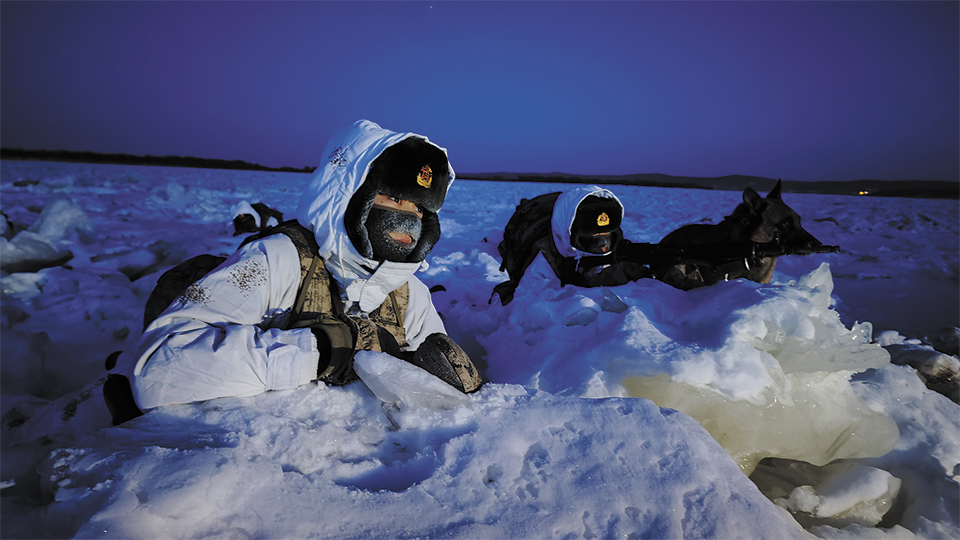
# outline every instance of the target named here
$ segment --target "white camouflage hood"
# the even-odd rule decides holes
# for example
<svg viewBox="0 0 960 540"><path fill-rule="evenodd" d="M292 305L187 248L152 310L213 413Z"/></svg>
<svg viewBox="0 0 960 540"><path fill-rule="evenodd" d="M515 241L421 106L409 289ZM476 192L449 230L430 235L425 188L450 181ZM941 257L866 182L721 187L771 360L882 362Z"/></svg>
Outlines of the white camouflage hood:
<svg viewBox="0 0 960 540"><path fill-rule="evenodd" d="M595 186L583 186L561 193L555 202L551 222L554 243L560 254L565 257L569 257L578 259L584 256L595 256L596 254L582 251L572 246L571 239L571 229L575 219L577 210L581 202L591 195L615 200L623 212L623 205L611 191Z"/></svg>
<svg viewBox="0 0 960 540"><path fill-rule="evenodd" d="M414 272L427 266L426 262L381 262L363 257L352 243L345 228L344 217L349 202L366 178L372 163L385 149L410 137L417 137L429 143L426 137L412 133L399 133L387 130L370 121L361 120L333 134L324 151L324 160L315 172L302 197L296 212L298 222L314 232L320 255L326 262L327 268L340 285L345 294L348 310L356 304L361 312L368 313L376 309L388 294L410 279ZM449 167L448 190L455 177L453 168ZM446 154L446 149L437 147Z"/></svg>

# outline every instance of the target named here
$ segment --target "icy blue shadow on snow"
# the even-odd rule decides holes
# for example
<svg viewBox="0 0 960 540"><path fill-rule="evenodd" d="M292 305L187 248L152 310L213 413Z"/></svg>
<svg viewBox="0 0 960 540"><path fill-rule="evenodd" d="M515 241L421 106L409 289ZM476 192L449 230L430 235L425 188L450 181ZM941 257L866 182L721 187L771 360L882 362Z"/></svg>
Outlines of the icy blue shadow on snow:
<svg viewBox="0 0 960 540"><path fill-rule="evenodd" d="M340 486L368 491L386 491L401 492L433 476L444 463L444 459L437 452L442 451L445 442L475 431L478 426L473 421L470 425L440 426L415 430L389 432L385 438L378 446L379 450L364 457L379 462L380 466L355 476L340 476L333 478L333 482ZM470 456L460 456L461 466L445 472L455 476L462 470Z"/></svg>

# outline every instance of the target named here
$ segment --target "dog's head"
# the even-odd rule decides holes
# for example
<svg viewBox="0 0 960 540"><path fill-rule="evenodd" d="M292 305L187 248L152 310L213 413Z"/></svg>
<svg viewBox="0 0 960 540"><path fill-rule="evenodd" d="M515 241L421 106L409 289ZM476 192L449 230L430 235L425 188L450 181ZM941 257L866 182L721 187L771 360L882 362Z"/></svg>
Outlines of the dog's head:
<svg viewBox="0 0 960 540"><path fill-rule="evenodd" d="M754 189L747 187L743 193L743 201L727 219L737 220L743 226L746 236L743 240L765 243L778 240L782 245L792 247L810 247L823 245L820 241L801 227L801 217L781 200L781 179L764 199Z"/></svg>

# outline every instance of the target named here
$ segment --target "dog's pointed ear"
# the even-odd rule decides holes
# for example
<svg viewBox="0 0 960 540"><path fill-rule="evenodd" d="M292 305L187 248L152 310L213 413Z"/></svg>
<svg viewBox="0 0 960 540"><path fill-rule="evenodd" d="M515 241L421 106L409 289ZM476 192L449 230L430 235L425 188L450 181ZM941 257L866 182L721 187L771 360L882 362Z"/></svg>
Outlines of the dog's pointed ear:
<svg viewBox="0 0 960 540"><path fill-rule="evenodd" d="M756 214L759 209L762 198L754 189L748 187L744 189L743 196L743 202L746 204L750 211L751 215Z"/></svg>
<svg viewBox="0 0 960 540"><path fill-rule="evenodd" d="M774 188L768 193L767 198L774 199L782 200L781 197L781 191L782 179L778 179L778 180Z"/></svg>

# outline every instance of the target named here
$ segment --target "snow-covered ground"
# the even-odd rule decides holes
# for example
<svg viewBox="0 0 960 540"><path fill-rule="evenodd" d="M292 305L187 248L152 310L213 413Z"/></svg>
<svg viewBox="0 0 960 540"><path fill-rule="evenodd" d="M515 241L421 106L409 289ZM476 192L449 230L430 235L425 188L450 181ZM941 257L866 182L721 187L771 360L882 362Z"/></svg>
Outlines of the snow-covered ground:
<svg viewBox="0 0 960 540"><path fill-rule="evenodd" d="M19 272L2 274L2 485L0 533L4 538L254 538L455 537L478 538L805 538L960 538L960 406L924 385L915 368L890 362L955 369L957 357L938 353L919 340L956 355L955 334L940 329L958 325L958 201L785 194L783 199L803 216L805 228L825 243L841 245L842 253L780 259L771 285L734 281L686 293L649 279L609 289L553 289L526 279L508 307L488 303L493 286L503 280L496 246L519 199L571 186L456 180L441 213L443 235L420 278L431 287L450 334L471 353L490 381L478 394L459 396L411 366L374 352L357 358L363 381L342 388L314 385L252 397L161 408L116 428L100 428L81 389L104 375L104 360L112 351L133 349L140 332L144 301L163 270L197 253L232 253L243 237L232 237L230 209L239 201L262 202L290 215L309 174L4 161L0 178L0 205L14 227L0 242L0 263ZM611 186L627 207L623 230L629 240L655 242L682 223L719 220L741 200L738 192ZM34 271L30 261L66 259L66 265ZM54 430L76 409L68 428Z"/></svg>

